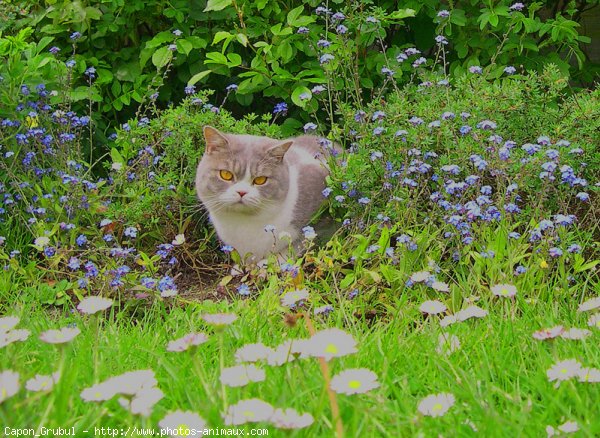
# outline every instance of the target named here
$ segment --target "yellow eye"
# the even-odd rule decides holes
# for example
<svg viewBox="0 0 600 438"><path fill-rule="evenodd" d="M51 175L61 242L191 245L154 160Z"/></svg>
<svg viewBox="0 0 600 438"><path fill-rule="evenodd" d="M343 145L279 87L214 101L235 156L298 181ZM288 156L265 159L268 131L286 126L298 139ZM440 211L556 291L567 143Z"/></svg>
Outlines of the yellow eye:
<svg viewBox="0 0 600 438"><path fill-rule="evenodd" d="M266 183L267 179L267 177L263 176L258 176L260 177L256 177L253 182L256 185L262 185Z"/></svg>
<svg viewBox="0 0 600 438"><path fill-rule="evenodd" d="M230 171L226 170L220 170L220 174L219 174L222 179L226 181L230 181L233 179L233 175Z"/></svg>

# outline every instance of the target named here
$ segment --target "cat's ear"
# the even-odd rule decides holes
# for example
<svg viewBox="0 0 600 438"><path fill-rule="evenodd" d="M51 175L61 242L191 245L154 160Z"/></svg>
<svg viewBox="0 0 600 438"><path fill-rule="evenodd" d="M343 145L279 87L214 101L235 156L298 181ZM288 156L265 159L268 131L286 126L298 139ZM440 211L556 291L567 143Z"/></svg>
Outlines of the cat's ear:
<svg viewBox="0 0 600 438"><path fill-rule="evenodd" d="M293 142L292 140L289 140L272 147L267 151L267 155L268 155L274 158L279 161L283 160L283 158L285 154L289 149L292 146Z"/></svg>
<svg viewBox="0 0 600 438"><path fill-rule="evenodd" d="M203 129L204 136L206 144L205 153L211 153L217 150L228 147L228 141L224 135L216 129L210 126L206 125Z"/></svg>

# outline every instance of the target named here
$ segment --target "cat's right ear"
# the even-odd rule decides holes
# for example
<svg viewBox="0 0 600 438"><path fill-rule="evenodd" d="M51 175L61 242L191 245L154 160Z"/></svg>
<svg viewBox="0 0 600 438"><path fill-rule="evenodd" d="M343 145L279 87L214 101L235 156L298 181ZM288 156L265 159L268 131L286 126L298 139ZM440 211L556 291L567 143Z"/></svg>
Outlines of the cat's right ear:
<svg viewBox="0 0 600 438"><path fill-rule="evenodd" d="M216 129L210 126L206 125L203 129L204 139L205 137L206 146L205 153L211 153L228 146L228 142L225 136Z"/></svg>

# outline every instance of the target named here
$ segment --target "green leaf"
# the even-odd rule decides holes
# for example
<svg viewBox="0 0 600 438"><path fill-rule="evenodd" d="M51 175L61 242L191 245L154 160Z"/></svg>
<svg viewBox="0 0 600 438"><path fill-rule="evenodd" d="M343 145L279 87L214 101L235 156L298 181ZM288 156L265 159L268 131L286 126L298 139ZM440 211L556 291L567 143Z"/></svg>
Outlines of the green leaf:
<svg viewBox="0 0 600 438"><path fill-rule="evenodd" d="M245 47L247 47L247 46L249 42L248 38L245 34L239 33L236 36L237 41Z"/></svg>
<svg viewBox="0 0 600 438"><path fill-rule="evenodd" d="M224 9L232 4L232 0L208 0L206 8L205 7L204 12L213 11L219 11Z"/></svg>
<svg viewBox="0 0 600 438"><path fill-rule="evenodd" d="M145 47L148 48L155 48L160 46L167 42L169 42L173 41L174 36L171 32L163 31L165 32L161 32L152 38L151 40L147 41Z"/></svg>
<svg viewBox="0 0 600 438"><path fill-rule="evenodd" d="M236 53L231 53L226 56L228 60L227 65L230 67L235 67L241 65L242 61L242 60L241 56Z"/></svg>
<svg viewBox="0 0 600 438"><path fill-rule="evenodd" d="M176 43L177 48L179 53L184 53L182 54L188 55L191 51L193 48L193 46L191 42L186 40L187 39L178 39Z"/></svg>
<svg viewBox="0 0 600 438"><path fill-rule="evenodd" d="M189 79L187 85L189 86L193 85L202 79L210 74L211 72L210 70L206 70L196 74Z"/></svg>
<svg viewBox="0 0 600 438"><path fill-rule="evenodd" d="M219 52L210 52L206 54L206 58L208 58L203 62L206 64L218 64L227 65L228 61L227 57L226 56Z"/></svg>
<svg viewBox="0 0 600 438"><path fill-rule="evenodd" d="M173 55L171 51L166 46L160 48L153 53L152 58L152 62L154 66L160 69L166 65L171 61Z"/></svg>
<svg viewBox="0 0 600 438"><path fill-rule="evenodd" d="M298 106L303 108L312 97L312 93L311 93L310 89L305 86L297 86L293 91L291 97L292 102Z"/></svg>
<svg viewBox="0 0 600 438"><path fill-rule="evenodd" d="M410 9L408 8L406 9L400 9L391 13L387 18L395 20L399 20L410 17L414 17L416 12L414 9Z"/></svg>

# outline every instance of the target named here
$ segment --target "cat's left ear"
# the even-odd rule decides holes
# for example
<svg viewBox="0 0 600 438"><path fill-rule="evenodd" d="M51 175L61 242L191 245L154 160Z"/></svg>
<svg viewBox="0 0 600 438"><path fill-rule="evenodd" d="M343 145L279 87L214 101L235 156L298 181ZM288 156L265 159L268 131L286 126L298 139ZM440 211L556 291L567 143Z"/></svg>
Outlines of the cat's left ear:
<svg viewBox="0 0 600 438"><path fill-rule="evenodd" d="M289 149L292 146L293 142L292 140L289 140L270 148L267 152L268 155L278 160L278 161L282 161L285 154Z"/></svg>

